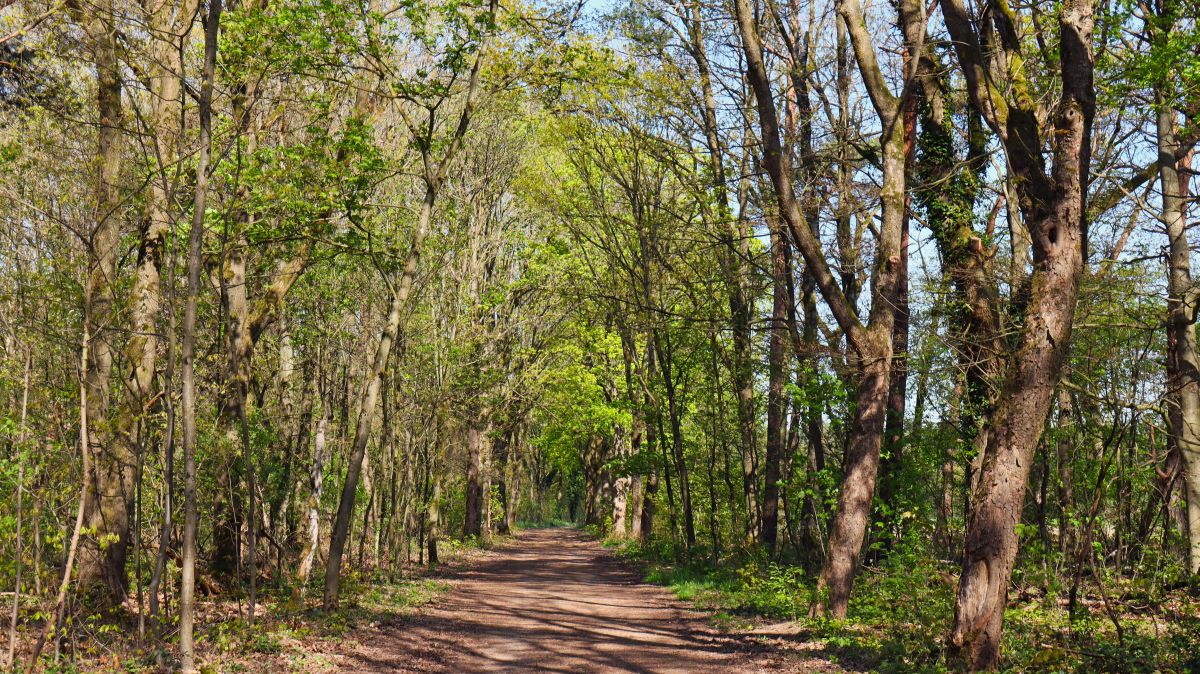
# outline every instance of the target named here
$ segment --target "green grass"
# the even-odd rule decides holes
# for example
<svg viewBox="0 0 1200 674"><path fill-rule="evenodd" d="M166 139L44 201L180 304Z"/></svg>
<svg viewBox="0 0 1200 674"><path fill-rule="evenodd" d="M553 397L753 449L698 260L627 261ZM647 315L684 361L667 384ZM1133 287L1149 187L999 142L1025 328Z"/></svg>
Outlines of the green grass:
<svg viewBox="0 0 1200 674"><path fill-rule="evenodd" d="M224 652L280 653L283 649L281 643L291 640L297 641L339 637L359 627L409 614L419 607L437 600L449 591L451 586L445 581L429 577L414 577L391 582L385 580L357 581L346 589L339 610L327 612L318 610L309 601L297 602L295 596L281 597L270 608L265 610L253 627L244 620L227 620L204 628L202 639L212 642L215 649Z"/></svg>
<svg viewBox="0 0 1200 674"><path fill-rule="evenodd" d="M886 673L937 673L950 671L945 643L953 613L957 568L905 549L894 550L877 566L860 570L847 621L812 620L806 616L815 594L815 581L796 567L773 564L751 557L725 559L716 565L707 560L678 561L674 551L625 545L616 552L644 570L646 580L667 587L678 597L714 614L713 623L723 630L753 632L753 627L769 622L790 621L808 656L817 655L857 670ZM1152 612L1134 603L1117 607L1124 634L1121 640L1105 611L1093 601L1073 622L1055 595L1012 605L1005 614L1004 671L1017 673L1106 672L1138 674L1200 672L1200 600L1184 592L1172 595Z"/></svg>

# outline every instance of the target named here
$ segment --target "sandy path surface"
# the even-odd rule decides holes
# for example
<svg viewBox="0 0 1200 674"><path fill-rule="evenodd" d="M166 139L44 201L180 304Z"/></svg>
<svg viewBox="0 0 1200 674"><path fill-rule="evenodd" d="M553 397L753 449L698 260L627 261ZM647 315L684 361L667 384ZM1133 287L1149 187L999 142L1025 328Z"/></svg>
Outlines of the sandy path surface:
<svg viewBox="0 0 1200 674"><path fill-rule="evenodd" d="M382 628L342 661L346 672L637 672L702 674L798 671L753 642L722 635L707 625L704 615L690 610L662 588L642 583L637 575L581 532L569 529L545 529L522 532L517 540L456 577L454 590L445 600L409 619Z"/></svg>

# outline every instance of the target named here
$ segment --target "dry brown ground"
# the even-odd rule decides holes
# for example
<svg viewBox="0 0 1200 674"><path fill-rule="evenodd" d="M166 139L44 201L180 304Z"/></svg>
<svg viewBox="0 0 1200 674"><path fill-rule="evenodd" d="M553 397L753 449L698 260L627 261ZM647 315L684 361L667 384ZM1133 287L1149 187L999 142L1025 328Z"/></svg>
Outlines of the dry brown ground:
<svg viewBox="0 0 1200 674"><path fill-rule="evenodd" d="M704 615L691 610L663 589L642 583L638 575L581 532L570 529L544 529L523 532L515 541L457 575L453 592L443 601L413 616L356 636L357 645L340 659L345 672L442 672L454 674L476 672L630 672L694 674L825 671L828 664L786 657L747 637L723 634L710 627Z"/></svg>

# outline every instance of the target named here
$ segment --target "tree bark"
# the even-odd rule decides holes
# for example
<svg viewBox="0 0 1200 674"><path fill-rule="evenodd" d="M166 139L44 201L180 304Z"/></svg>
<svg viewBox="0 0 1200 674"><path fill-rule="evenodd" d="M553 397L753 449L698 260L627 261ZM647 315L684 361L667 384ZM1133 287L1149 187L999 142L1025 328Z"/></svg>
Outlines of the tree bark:
<svg viewBox="0 0 1200 674"><path fill-rule="evenodd" d="M811 613L844 620L847 612L851 588L870 517L871 502L876 482L886 417L889 385L889 357L881 355L866 363L861 369L861 377L856 399L854 428L848 436L844 463L845 469L833 519L830 524L827 554L817 586L817 600Z"/></svg>
<svg viewBox="0 0 1200 674"><path fill-rule="evenodd" d="M1195 324L1200 297L1193 285L1190 266L1190 247L1187 235L1186 209L1188 174L1178 169L1180 164L1186 165L1186 159L1179 162L1172 161L1178 146L1177 115L1172 105L1162 99L1157 117L1157 140L1159 155L1159 179L1162 198L1162 218L1168 238L1168 308L1167 329L1171 334L1170 344L1174 352L1167 358L1169 403L1178 407L1167 417L1172 426L1169 430L1183 459L1183 482L1187 507L1188 568L1192 574L1200 573L1200 354L1198 350Z"/></svg>
<svg viewBox="0 0 1200 674"><path fill-rule="evenodd" d="M768 74L750 0L737 0L735 7L746 61L746 74L755 95L763 145L763 164L771 179L781 216L836 321L841 327L863 373L856 397L857 405L847 438L845 471L831 528L829 550L818 583L818 599L812 611L842 619L846 614L849 595L869 517L883 437L892 349L891 339L895 315L893 299L899 276L899 251L905 207L905 160L903 127L899 119L899 102L888 89L879 65L857 0L839 0L837 10L847 29L863 79L882 126L881 153L883 183L880 192L882 215L876 254L869 322L864 327L844 289L834 278L826 260L822 244L810 228L794 195L790 156L781 148L780 128Z"/></svg>
<svg viewBox="0 0 1200 674"><path fill-rule="evenodd" d="M484 533L484 502L487 497L484 491L484 448L487 437L485 429L480 427L488 412L476 409L468 422L467 435L467 468L463 536L481 538Z"/></svg>
<svg viewBox="0 0 1200 674"><path fill-rule="evenodd" d="M147 209L139 239L137 267L132 292L132 331L124 350L129 369L125 375L126 386L123 407L115 419L116 441L123 445L122 452L132 464L133 474L140 473L143 456L143 445L147 442L146 405L152 398L160 342L158 324L162 301L161 268L166 239L175 221L172 206L179 175L173 167L177 161L180 131L178 110L181 103L182 51L180 47L195 15L195 0L187 0L178 6L158 5L148 18L152 38L150 71L151 109L150 119L154 155L152 163L155 173L148 186ZM157 614L157 584L152 582L150 605L152 618ZM170 534L170 516L169 507L164 519L164 531ZM163 444L173 450L173 442L169 439Z"/></svg>
<svg viewBox="0 0 1200 674"><path fill-rule="evenodd" d="M967 83L970 101L1001 139L1020 193L1023 219L1032 237L1033 263L1029 301L1017 348L1008 354L1008 372L992 417L970 512L950 645L955 658L972 670L994 669L1000 662L1000 638L1010 578L1017 551L1016 526L1020 519L1030 470L1068 350L1084 259L1085 199L1090 161L1090 140L1095 101L1091 47L1094 8L1089 0L1069 0L1059 12L1061 96L1052 118L1053 173L1046 175L1035 105L1023 73L1013 74L1010 98L998 97L988 83L988 59L1002 55L1017 60L1020 43L1006 3L994 0L990 16L998 36L1000 52L982 51L979 36L960 0L941 0L942 11Z"/></svg>
<svg viewBox="0 0 1200 674"><path fill-rule="evenodd" d="M435 201L444 178L461 145L477 106L481 76L482 56L486 51L486 40L477 47L466 90L464 105L457 124L440 161L434 162L429 154L435 119L431 116L428 129L429 139L424 141L425 191L399 283L392 291L388 316L376 350L372 371L364 389L346 474L331 537L323 605L325 610L336 608L340 580L341 562L354 508L357 488L375 406L391 347L400 327L401 311L407 305L414 286L425 239L430 229ZM437 548L431 531L430 546L431 555ZM489 14L494 18L495 4L489 7Z"/></svg>
<svg viewBox="0 0 1200 674"><path fill-rule="evenodd" d="M884 445L881 459L883 475L879 488L879 499L885 507L895 506L894 499L903 478L903 460L909 357L909 215L911 208L911 193L906 190L904 200L904 213L902 217L896 283L893 291L895 312L892 336L893 353L890 371L889 393L884 434ZM917 114L917 96L910 94L902 101L901 120L902 124L906 174L912 175L915 161ZM905 24L906 43L912 45L924 42L924 36L914 24ZM913 63L919 58L910 48L905 50L904 69L906 73L912 72ZM893 537L897 525L894 514L889 522ZM904 16L911 18L919 18L919 9L914 17L911 6Z"/></svg>
<svg viewBox="0 0 1200 674"><path fill-rule="evenodd" d="M1070 392L1060 385L1058 393L1058 438L1056 444L1056 456L1058 472L1058 504L1059 508L1058 537L1058 549L1065 562L1071 560L1072 552L1075 548L1073 518L1074 520L1073 466L1074 462L1073 451L1076 440L1073 407Z"/></svg>
<svg viewBox="0 0 1200 674"><path fill-rule="evenodd" d="M628 534L628 523L630 478L623 467L621 472L613 483L612 530L609 535L613 538L619 540L624 540ZM630 439L628 433L624 427L617 427L615 434L616 456L623 466L628 462L630 455Z"/></svg>
<svg viewBox="0 0 1200 674"><path fill-rule="evenodd" d="M46 620L30 658L30 669L35 671L46 641L53 640L56 644L61 637L65 613L66 602L80 544L91 483L86 478L82 480L82 485L72 532L68 546L61 579L56 596L52 620ZM90 439L89 419L87 414L88 404L88 392L85 380L91 340L89 317L85 315L81 343L80 371L79 436L83 476L88 475L92 468L90 454L86 449Z"/></svg>
<svg viewBox="0 0 1200 674"><path fill-rule="evenodd" d="M682 427L682 413L678 390L678 386L673 369L674 362L669 335L660 339L656 331L653 341L659 352L659 367L667 393L668 415L671 431L672 457L679 483L679 491L684 524L685 543L689 551L695 544L695 514L692 506L690 476L685 454ZM659 441L665 443L665 438L660 436Z"/></svg>
<svg viewBox="0 0 1200 674"><path fill-rule="evenodd" d="M120 252L121 200L119 188L124 134L122 128L122 76L118 53L115 4L110 0L82 19L96 70L96 102L99 122L95 168L94 208L95 226L91 233L86 315L92 320L85 384L88 389L88 420L91 432L86 450L90 455L91 470L85 478L92 482L85 508L85 527L88 533L81 540L79 554L79 583L86 593L98 590L114 605L124 601L127 589L125 563L130 543L130 514L133 504L136 455L130 454L128 445L118 442L109 422L110 386L117 318L113 302L117 281L117 263Z"/></svg>
<svg viewBox="0 0 1200 674"><path fill-rule="evenodd" d="M327 459L326 442L328 419L324 414L317 425L313 445L313 455L309 475L309 496L306 509L306 531L308 539L300 563L297 575L302 594L306 585L315 559L320 546L320 506L323 490L325 463Z"/></svg>
<svg viewBox="0 0 1200 674"><path fill-rule="evenodd" d="M375 353L371 372L365 383L348 461L347 471L332 531L326 570L326 579L323 606L326 611L336 608L340 581L341 563L355 506L359 479L384 373L401 320L401 310L406 304L415 279L422 244L429 225L433 202L432 190L428 190L418 218L417 229L410 247L400 285L391 295L387 317Z"/></svg>
<svg viewBox="0 0 1200 674"><path fill-rule="evenodd" d="M205 23L205 56L199 106L200 136L193 204L193 215L189 237L188 283L181 349L182 417L185 472L184 498L185 514L181 571L180 622L180 641L181 671L187 674L197 672L193 634L198 522L199 518L197 509L196 404L194 365L197 308L200 285L200 273L211 144L211 107L222 0L210 0Z"/></svg>
<svg viewBox="0 0 1200 674"><path fill-rule="evenodd" d="M11 669L14 665L21 592L23 552L22 546L23 503L25 475L23 459L19 465L16 487L16 503L14 545L14 587L9 629L9 642L6 657L5 666ZM26 449L25 444L28 440L27 421L30 381L30 371L32 356L31 351L26 346L18 444L18 456L23 458Z"/></svg>
<svg viewBox="0 0 1200 674"><path fill-rule="evenodd" d="M786 402L784 387L787 376L787 362L786 341L791 268L786 235L777 215L769 214L773 288L773 301L769 335L766 449L764 467L763 501L761 511L760 542L771 557L775 556L778 533L781 465L784 449L783 427L786 422Z"/></svg>
<svg viewBox="0 0 1200 674"><path fill-rule="evenodd" d="M626 392L631 408L631 422L629 442L629 452L632 457L638 457L639 466L646 429L644 399L639 400L638 389L635 385L635 373L641 374L641 369L637 346L631 332L626 328L621 333ZM641 542L643 529L644 498L643 487L645 480L641 472L634 471L630 478L628 494L629 526L629 539Z"/></svg>
<svg viewBox="0 0 1200 674"><path fill-rule="evenodd" d="M149 585L149 612L156 629L162 626L158 624L160 616L159 591L164 577L167 572L166 562L174 535L176 424L176 411L173 401L175 389L176 320L174 283L172 281L169 306L168 339L166 358L167 362L164 375L165 403L167 419L163 439L164 467L163 512L156 558ZM177 256L173 253L170 277L174 279Z"/></svg>
<svg viewBox="0 0 1200 674"><path fill-rule="evenodd" d="M733 347L731 380L737 400L738 437L743 469L743 488L748 525L747 538L761 523L758 505L759 493L757 469L757 417L755 406L751 321L754 301L748 286L751 275L749 248L750 235L745 231L745 218L733 216L729 204L728 184L724 168L723 147L720 136L716 102L700 4L691 2L686 20L689 41L688 50L696 65L701 90L702 118L709 169L711 173L715 211L710 217L715 220L722 237L721 264L728 292Z"/></svg>
<svg viewBox="0 0 1200 674"><path fill-rule="evenodd" d="M427 510L427 561L430 566L439 564L438 547L440 519L441 480L435 479Z"/></svg>

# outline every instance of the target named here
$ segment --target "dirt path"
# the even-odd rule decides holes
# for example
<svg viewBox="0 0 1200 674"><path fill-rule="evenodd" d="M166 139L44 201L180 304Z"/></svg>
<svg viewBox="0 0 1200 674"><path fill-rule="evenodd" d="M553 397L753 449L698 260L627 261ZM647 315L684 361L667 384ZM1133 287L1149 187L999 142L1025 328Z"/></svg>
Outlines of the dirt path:
<svg viewBox="0 0 1200 674"><path fill-rule="evenodd" d="M595 542L572 529L543 529L521 533L516 542L460 574L448 599L412 618L380 629L344 660L344 672L454 672L644 672L681 674L775 672L793 669L751 641L721 635L707 625L703 615L689 610L662 588L648 585Z"/></svg>

